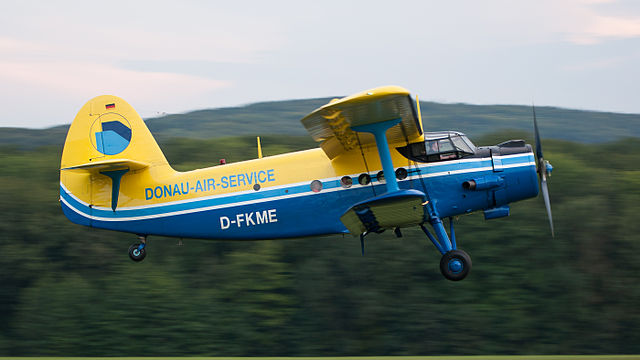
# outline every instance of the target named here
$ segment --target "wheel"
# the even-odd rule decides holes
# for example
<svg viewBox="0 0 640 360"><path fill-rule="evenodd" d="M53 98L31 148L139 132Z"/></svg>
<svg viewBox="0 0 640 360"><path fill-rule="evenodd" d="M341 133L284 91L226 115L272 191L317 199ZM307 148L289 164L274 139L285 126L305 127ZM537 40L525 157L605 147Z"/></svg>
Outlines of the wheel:
<svg viewBox="0 0 640 360"><path fill-rule="evenodd" d="M443 255L440 262L440 270L444 277L452 281L458 281L464 279L468 274L472 266L471 259L467 253L462 250L451 250Z"/></svg>
<svg viewBox="0 0 640 360"><path fill-rule="evenodd" d="M146 251L144 247L142 249L138 249L138 248L140 244L134 244L129 247L129 248L128 252L129 256L133 261L137 262L141 261L145 258L146 254Z"/></svg>

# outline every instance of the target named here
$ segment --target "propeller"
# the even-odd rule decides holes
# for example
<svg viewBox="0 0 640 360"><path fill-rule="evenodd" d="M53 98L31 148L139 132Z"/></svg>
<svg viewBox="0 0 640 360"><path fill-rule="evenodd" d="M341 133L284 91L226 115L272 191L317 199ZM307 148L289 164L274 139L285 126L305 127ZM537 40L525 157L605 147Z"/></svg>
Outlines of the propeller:
<svg viewBox="0 0 640 360"><path fill-rule="evenodd" d="M548 191L547 178L550 174L553 168L549 162L544 160L536 116L535 110L535 106L533 106L533 113L535 136L535 148L537 164L537 170L540 182L540 186L543 196L549 221L552 237L554 237L554 230L551 207L549 193Z"/></svg>

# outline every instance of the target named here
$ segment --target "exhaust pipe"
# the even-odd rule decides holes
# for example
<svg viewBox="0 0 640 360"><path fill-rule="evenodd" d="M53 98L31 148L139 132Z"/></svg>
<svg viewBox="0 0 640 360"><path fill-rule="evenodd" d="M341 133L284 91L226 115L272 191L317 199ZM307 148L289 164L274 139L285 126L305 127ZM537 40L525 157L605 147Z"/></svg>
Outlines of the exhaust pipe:
<svg viewBox="0 0 640 360"><path fill-rule="evenodd" d="M462 183L462 187L467 190L485 190L494 188L502 186L504 183L504 178L497 176L486 176L475 179L469 180Z"/></svg>

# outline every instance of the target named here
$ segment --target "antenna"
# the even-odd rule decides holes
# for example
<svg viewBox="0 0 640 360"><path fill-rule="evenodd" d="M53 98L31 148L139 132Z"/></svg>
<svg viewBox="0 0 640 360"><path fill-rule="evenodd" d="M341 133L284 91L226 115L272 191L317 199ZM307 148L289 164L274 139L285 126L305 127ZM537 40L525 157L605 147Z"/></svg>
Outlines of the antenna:
<svg viewBox="0 0 640 360"><path fill-rule="evenodd" d="M260 137L258 135L257 140L258 157L258 158L262 158L263 157L262 153Z"/></svg>

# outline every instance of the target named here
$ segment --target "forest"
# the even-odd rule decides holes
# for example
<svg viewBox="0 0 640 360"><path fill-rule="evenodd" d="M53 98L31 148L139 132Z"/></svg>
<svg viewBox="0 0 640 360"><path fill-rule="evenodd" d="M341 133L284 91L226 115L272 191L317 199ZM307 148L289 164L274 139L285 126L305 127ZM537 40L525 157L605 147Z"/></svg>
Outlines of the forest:
<svg viewBox="0 0 640 360"><path fill-rule="evenodd" d="M552 239L541 197L513 204L510 217L486 221L480 212L456 219L458 245L472 255L474 268L464 282L445 281L438 270L440 255L419 229L407 229L401 239L388 232L368 237L366 256L361 256L359 240L341 235L288 240L232 242L183 239L151 237L144 262L134 263L127 257L127 247L135 241L134 235L85 228L71 223L62 214L58 200L61 144L26 149L12 144L1 147L0 207L0 356L321 356L525 354L640 354L640 189L640 138L626 138L611 142L593 144L544 139L545 158L556 168L549 180L556 234ZM216 164L221 157L230 162L256 157L255 137L239 136L210 139L164 138L159 143L171 164L180 171ZM315 147L307 136L267 136L262 138L264 154L269 155ZM471 138L478 145L492 145L510 138L527 138L527 133L497 132Z"/></svg>

